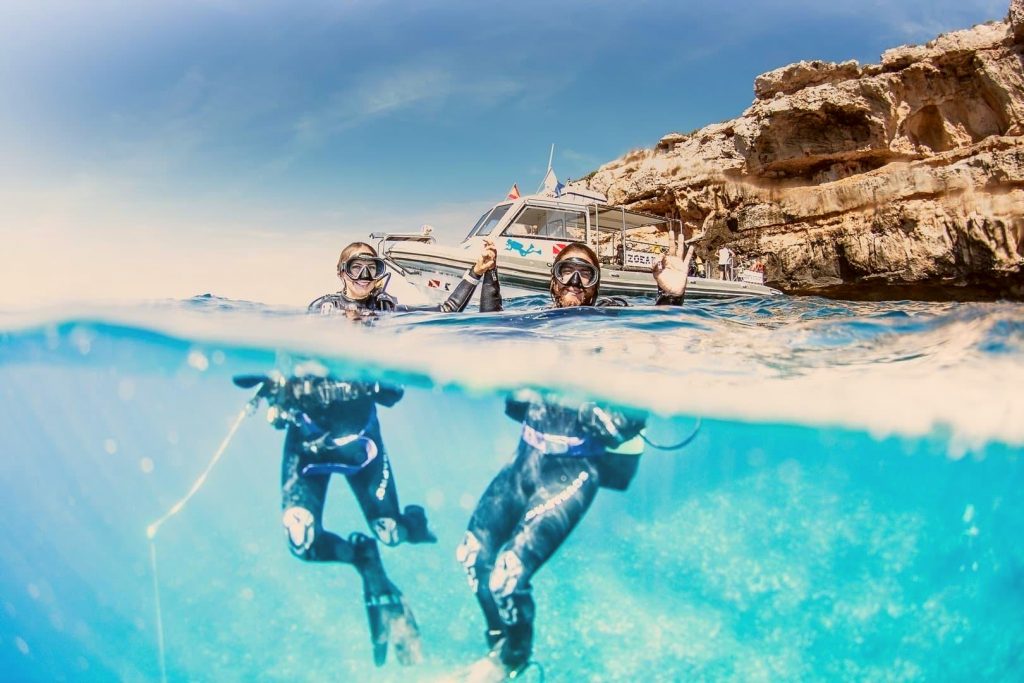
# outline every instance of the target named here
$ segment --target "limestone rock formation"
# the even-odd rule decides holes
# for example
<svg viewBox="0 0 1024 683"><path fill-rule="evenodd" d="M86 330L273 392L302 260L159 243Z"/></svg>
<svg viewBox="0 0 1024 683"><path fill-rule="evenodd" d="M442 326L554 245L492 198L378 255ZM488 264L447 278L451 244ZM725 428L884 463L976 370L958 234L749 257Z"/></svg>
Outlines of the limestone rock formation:
<svg viewBox="0 0 1024 683"><path fill-rule="evenodd" d="M1011 26L1016 41L1021 42L1024 38L1024 0L1012 0L1011 3L1008 17L1008 21Z"/></svg>
<svg viewBox="0 0 1024 683"><path fill-rule="evenodd" d="M1024 297L1024 0L1012 0L1009 19L943 35L925 45L886 50L879 64L802 62L761 75L755 82L756 101L737 119L708 126L689 135L668 134L651 150L638 150L603 166L582 183L606 194L611 202L684 219L688 233L704 234L698 243L706 255L726 243L742 258L763 260L768 282L790 292L819 293L844 297Z"/></svg>

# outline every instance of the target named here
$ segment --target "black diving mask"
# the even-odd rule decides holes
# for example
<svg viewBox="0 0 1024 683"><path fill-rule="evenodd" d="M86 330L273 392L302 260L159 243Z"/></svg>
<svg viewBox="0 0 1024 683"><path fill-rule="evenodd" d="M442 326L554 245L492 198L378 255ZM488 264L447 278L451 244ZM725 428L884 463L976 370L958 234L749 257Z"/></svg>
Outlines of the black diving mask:
<svg viewBox="0 0 1024 683"><path fill-rule="evenodd" d="M588 288L598 284L600 271L596 266L584 259L571 257L556 262L552 268L552 275L561 285L569 287Z"/></svg>
<svg viewBox="0 0 1024 683"><path fill-rule="evenodd" d="M357 255L347 260L343 265L343 271L351 280L366 282L379 280L384 277L387 271L384 259L367 255Z"/></svg>

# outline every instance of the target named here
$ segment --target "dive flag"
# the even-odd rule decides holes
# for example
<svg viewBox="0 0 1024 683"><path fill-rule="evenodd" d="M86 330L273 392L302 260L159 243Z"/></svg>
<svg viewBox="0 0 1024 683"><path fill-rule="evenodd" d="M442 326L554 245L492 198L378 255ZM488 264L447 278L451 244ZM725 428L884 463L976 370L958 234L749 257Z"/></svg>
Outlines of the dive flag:
<svg viewBox="0 0 1024 683"><path fill-rule="evenodd" d="M517 184L513 184L507 195L507 199L511 200L515 200L520 198L520 193Z"/></svg>
<svg viewBox="0 0 1024 683"><path fill-rule="evenodd" d="M555 243L552 247L552 251L553 255L557 255L568 245L565 243Z"/></svg>

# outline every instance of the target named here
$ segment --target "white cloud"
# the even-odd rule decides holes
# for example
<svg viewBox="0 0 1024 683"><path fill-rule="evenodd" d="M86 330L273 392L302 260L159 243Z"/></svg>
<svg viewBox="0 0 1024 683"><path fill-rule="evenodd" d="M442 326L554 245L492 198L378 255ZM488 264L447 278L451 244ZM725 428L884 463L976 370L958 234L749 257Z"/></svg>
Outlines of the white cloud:
<svg viewBox="0 0 1024 683"><path fill-rule="evenodd" d="M389 70L374 70L361 74L355 83L334 93L323 107L304 113L295 124L297 141L305 143L314 142L390 114L418 107L424 109L441 106L457 96L477 107L492 106L523 91L523 84L513 79L485 79L447 64L447 58L433 63L414 62L399 65Z"/></svg>

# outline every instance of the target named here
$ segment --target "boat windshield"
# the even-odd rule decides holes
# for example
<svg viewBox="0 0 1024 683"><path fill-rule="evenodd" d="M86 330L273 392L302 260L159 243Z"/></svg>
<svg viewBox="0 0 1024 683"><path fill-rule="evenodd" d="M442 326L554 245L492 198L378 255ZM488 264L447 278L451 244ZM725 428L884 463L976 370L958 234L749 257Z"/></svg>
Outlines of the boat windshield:
<svg viewBox="0 0 1024 683"><path fill-rule="evenodd" d="M474 236L485 236L489 235L511 207L511 204L500 205L483 214L464 239L468 239Z"/></svg>
<svg viewBox="0 0 1024 683"><path fill-rule="evenodd" d="M542 237L567 240L578 241L584 240L586 229L586 220L584 211L557 209L533 206L524 209L503 234L511 236Z"/></svg>

